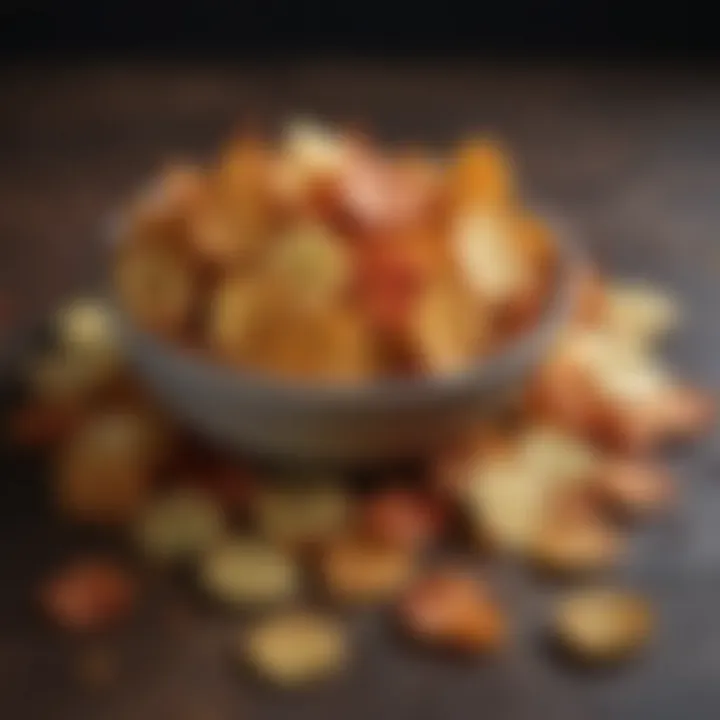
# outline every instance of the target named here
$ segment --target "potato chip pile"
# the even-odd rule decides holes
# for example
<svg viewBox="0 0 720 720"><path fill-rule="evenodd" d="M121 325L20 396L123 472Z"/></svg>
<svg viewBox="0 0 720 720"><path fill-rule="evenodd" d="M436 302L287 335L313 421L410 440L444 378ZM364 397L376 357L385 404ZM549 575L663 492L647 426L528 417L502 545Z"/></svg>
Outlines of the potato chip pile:
<svg viewBox="0 0 720 720"><path fill-rule="evenodd" d="M538 320L553 283L556 256L552 233L542 220L522 206L509 160L492 141L471 140L461 144L449 158L439 160L423 150L406 148L389 153L358 133L341 133L301 122L290 125L281 141L271 144L246 131L233 140L210 167L173 166L160 176L151 190L129 205L126 227L118 244L114 281L123 309L144 329L231 366L294 379L346 383L387 376L443 373L465 368Z"/></svg>
<svg viewBox="0 0 720 720"><path fill-rule="evenodd" d="M199 588L225 611L245 611L228 641L236 657L268 680L286 686L316 681L343 670L353 657L353 644L340 608L392 604L398 628L420 645L470 655L501 653L511 641L514 626L508 603L485 572L490 561L522 562L541 583L562 580L566 592L547 621L560 645L579 660L613 662L641 647L652 629L652 610L635 592L616 587L606 574L622 560L632 525L671 510L675 489L657 454L667 443L695 437L712 422L714 406L708 395L683 385L658 358L658 345L680 318L675 301L643 283L611 283L589 266L578 269L579 292L570 318L512 413L463 437L411 477L380 477L359 484L341 476L261 469L210 448L175 425L134 378L118 346L107 305L91 297L73 302L56 315L54 342L28 368L30 399L15 415L12 430L17 441L49 450L54 474L48 485L59 513L70 522L99 526L126 538L135 562L104 556L75 559L42 583L39 599L45 614L62 628L87 634L126 620L143 597L137 560L161 573L179 566L191 571ZM292 134L281 165L286 214L279 216L263 183L270 159L256 142L234 144L211 174L174 173L150 202L137 208L128 242L121 248L117 272L128 309L146 327L179 339L206 332L209 344L225 358L282 371L350 376L360 365L356 354L322 367L296 355L296 327L286 313L326 319L352 334L360 317L343 304L345 274L364 270L358 290L378 328L407 329L404 297L384 296L402 276L414 290L445 281L437 323L425 327L423 351L446 370L468 360L482 346L455 344L469 308L491 325L515 311L528 286L517 282L495 240L497 228L521 221L509 211L512 195L506 162L490 146L465 147L445 170L412 156L378 174L377 158L344 139ZM410 222L437 205L418 203L420 180L434 187L440 173L464 235L438 243ZM529 261L528 234L513 231L503 240ZM482 257L445 266L438 259L449 248ZM287 223L282 236L270 237L268 222ZM472 268L465 285L447 278ZM471 289L471 306L452 302ZM278 366L280 346L291 352Z"/></svg>

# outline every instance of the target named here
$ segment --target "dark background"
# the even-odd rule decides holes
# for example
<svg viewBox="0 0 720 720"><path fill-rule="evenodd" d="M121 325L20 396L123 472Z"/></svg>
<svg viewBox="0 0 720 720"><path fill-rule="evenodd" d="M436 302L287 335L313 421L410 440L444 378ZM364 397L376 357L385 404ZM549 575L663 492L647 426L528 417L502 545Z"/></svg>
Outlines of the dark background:
<svg viewBox="0 0 720 720"><path fill-rule="evenodd" d="M718 52L710 2L619 2L556 0L537 1L527 0L427 0L423 2L336 1L242 0L235 2L143 2L139 1L30 3L17 0L5 0L0 11L0 38L3 52L11 56L62 53L130 53L220 55L314 54L319 52L374 54L516 55L591 56L610 61L623 57L661 57L676 60L714 56Z"/></svg>

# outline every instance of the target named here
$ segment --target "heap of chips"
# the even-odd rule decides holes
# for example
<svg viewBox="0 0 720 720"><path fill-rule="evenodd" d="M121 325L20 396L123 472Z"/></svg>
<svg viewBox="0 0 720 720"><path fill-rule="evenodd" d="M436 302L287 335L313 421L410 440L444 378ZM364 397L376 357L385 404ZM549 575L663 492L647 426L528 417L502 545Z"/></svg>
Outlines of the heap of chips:
<svg viewBox="0 0 720 720"><path fill-rule="evenodd" d="M369 138L305 123L292 123L275 143L245 131L232 140L209 167L173 167L157 178L155 189L127 207L127 227L116 252L115 287L124 308L136 324L173 342L205 352L216 361L242 368L314 382L355 383L383 376L448 373L465 367L537 321L553 286L556 249L550 227L523 207L509 159L490 141L468 140L442 160L421 148L385 150ZM664 320L638 306L636 323L658 327Z"/></svg>
<svg viewBox="0 0 720 720"><path fill-rule="evenodd" d="M103 301L89 298L66 305L55 317L56 344L28 367L29 400L13 419L16 440L49 449L55 459L51 491L62 518L128 536L130 548L157 573L178 564L189 566L199 588L228 613L253 609L252 625L231 633L233 649L267 678L285 685L321 679L345 667L351 648L341 620L312 606L317 599L344 607L398 602L394 616L401 630L426 646L479 654L500 652L513 638L511 612L494 590L485 564L505 560L542 570L537 581L596 579L621 561L632 523L672 509L673 485L656 454L666 443L694 437L711 423L715 404L706 393L684 386L657 358L660 342L681 316L675 300L645 283L608 282L593 266L578 268L576 306L548 356L526 384L512 413L475 431L427 462L419 475L361 488L341 476L265 471L217 452L174 426L131 375ZM468 143L444 164L419 155L383 155L361 138L298 126L274 149L246 136L231 145L211 170L175 169L133 207L129 233L119 250L116 279L127 310L142 326L180 343L198 343L223 361L307 379L366 379L383 372L453 371L533 321L551 284L553 255L547 229L537 218L521 213L509 162L492 143ZM644 600L608 585L561 599L551 622L557 638L575 657L617 660L644 642L653 624ZM79 559L41 585L40 604L50 619L67 630L94 631L122 620L134 607L140 580L110 557Z"/></svg>

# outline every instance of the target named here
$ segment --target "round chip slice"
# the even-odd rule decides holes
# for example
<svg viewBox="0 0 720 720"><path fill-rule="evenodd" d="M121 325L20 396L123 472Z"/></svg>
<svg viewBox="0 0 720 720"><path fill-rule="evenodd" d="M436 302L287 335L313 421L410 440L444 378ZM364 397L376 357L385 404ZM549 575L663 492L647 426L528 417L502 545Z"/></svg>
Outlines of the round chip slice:
<svg viewBox="0 0 720 720"><path fill-rule="evenodd" d="M258 493L255 499L255 512L256 520L261 531L271 541L292 546L326 539L338 533L347 523L349 508L349 499L339 481L325 481L321 483L278 487L264 487Z"/></svg>
<svg viewBox="0 0 720 720"><path fill-rule="evenodd" d="M199 571L199 579L202 586L210 596L228 605L249 606L280 602L290 599L297 591L300 579L297 566L289 555L262 541L231 537L210 548L202 559Z"/></svg>
<svg viewBox="0 0 720 720"><path fill-rule="evenodd" d="M109 356L114 358L119 352L119 340L116 333L111 310L106 301L101 298L84 297L75 299L59 310L56 314L56 331L60 346L73 355Z"/></svg>
<svg viewBox="0 0 720 720"><path fill-rule="evenodd" d="M281 686L294 686L319 681L342 670L347 663L349 654L347 634L340 622L328 616L302 611L291 611L265 620L242 635L242 645L247 659L259 674L266 679Z"/></svg>
<svg viewBox="0 0 720 720"><path fill-rule="evenodd" d="M322 560L321 570L326 587L332 597L343 602L358 603L381 601L387 599L402 589L412 577L415 569L414 557L406 548L392 547L352 537L348 537L330 546Z"/></svg>
<svg viewBox="0 0 720 720"><path fill-rule="evenodd" d="M556 609L554 620L554 631L563 648L584 661L603 662L617 660L640 648L647 640L653 624L652 613L646 601L634 594L608 588L593 588L574 592L560 601Z"/></svg>
<svg viewBox="0 0 720 720"><path fill-rule="evenodd" d="M193 488L181 488L171 494L161 498L146 509L140 518L135 529L135 538L142 552L153 561L164 563L194 559L209 548L217 541L224 529L223 514L217 503L205 493Z"/></svg>
<svg viewBox="0 0 720 720"><path fill-rule="evenodd" d="M306 223L297 227L289 234L279 239L268 258L268 275L278 289L288 294L293 301L309 307L323 307L335 300L338 294L348 283L350 270L349 257L340 239L332 235L329 231L319 224Z"/></svg>

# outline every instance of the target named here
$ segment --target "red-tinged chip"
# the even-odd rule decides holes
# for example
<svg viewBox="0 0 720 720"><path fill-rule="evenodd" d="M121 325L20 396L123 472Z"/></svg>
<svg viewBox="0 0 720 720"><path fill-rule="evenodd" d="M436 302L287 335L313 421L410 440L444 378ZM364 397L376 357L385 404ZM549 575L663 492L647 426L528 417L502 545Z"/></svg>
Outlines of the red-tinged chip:
<svg viewBox="0 0 720 720"><path fill-rule="evenodd" d="M231 516L243 515L249 510L258 491L258 486L255 476L247 469L238 464L220 461L199 469L197 477L193 479L204 491L211 495L227 514Z"/></svg>
<svg viewBox="0 0 720 720"><path fill-rule="evenodd" d="M33 402L18 409L11 417L9 423L9 434L14 442L24 446L35 447L45 447L54 445L66 439L82 421L83 410L77 407L65 405L55 405Z"/></svg>
<svg viewBox="0 0 720 720"><path fill-rule="evenodd" d="M419 493L400 489L389 489L378 493L368 500L362 512L361 526L364 533L369 539L389 545L415 549L426 547L438 538L442 531L445 518L445 509L438 500Z"/></svg>
<svg viewBox="0 0 720 720"><path fill-rule="evenodd" d="M703 393L690 389L669 385L661 389L652 397L642 402L628 402L618 403L607 409L601 430L600 437L610 445L622 451L639 453L650 451L667 442L690 439L703 433L713 424L715 413L715 405L713 399Z"/></svg>
<svg viewBox="0 0 720 720"><path fill-rule="evenodd" d="M601 468L596 479L592 484L592 490L595 496L611 510L630 517L645 516L666 509L673 499L673 487L667 472L651 462L631 459L617 459L608 462Z"/></svg>
<svg viewBox="0 0 720 720"><path fill-rule="evenodd" d="M110 560L92 558L77 561L64 568L44 582L40 589L40 603L47 617L62 628L73 631L91 631L104 629L127 617L133 606L137 591L135 580L123 567Z"/></svg>
<svg viewBox="0 0 720 720"><path fill-rule="evenodd" d="M411 637L431 645L469 652L486 652L498 650L504 643L507 631L504 613L483 583L468 575L457 571L439 571L422 579L409 590L399 606L400 622Z"/></svg>

